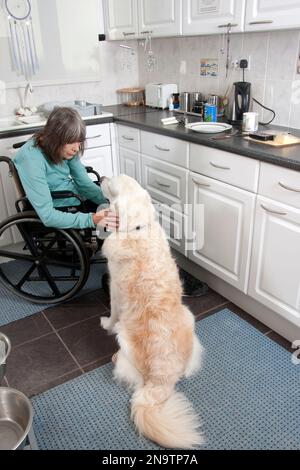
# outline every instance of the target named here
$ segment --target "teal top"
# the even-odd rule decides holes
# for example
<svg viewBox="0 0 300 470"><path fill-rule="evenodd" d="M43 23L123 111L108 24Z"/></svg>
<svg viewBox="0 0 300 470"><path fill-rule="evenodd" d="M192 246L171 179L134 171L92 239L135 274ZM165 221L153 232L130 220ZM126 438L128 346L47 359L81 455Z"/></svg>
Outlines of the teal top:
<svg viewBox="0 0 300 470"><path fill-rule="evenodd" d="M31 204L44 224L49 227L54 227L63 229L70 228L82 228L95 227L91 213L70 213L57 210L56 207L71 206L79 205L80 201L76 198L58 199L53 200L51 196L51 191L70 191L92 201L97 204L104 204L106 200L100 188L90 178L78 155L69 160L63 160L62 163L54 164L48 161L41 148L35 145L35 140L31 139L19 149L14 159L14 162L21 180L24 190Z"/></svg>

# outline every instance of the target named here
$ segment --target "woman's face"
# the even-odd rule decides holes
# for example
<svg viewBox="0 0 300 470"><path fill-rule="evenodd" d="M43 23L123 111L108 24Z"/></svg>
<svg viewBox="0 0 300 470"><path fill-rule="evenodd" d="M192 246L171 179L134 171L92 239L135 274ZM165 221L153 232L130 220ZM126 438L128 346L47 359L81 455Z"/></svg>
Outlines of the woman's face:
<svg viewBox="0 0 300 470"><path fill-rule="evenodd" d="M74 143L69 143L64 145L61 150L60 155L63 159L69 160L71 159L79 152L81 143L80 142L76 142Z"/></svg>

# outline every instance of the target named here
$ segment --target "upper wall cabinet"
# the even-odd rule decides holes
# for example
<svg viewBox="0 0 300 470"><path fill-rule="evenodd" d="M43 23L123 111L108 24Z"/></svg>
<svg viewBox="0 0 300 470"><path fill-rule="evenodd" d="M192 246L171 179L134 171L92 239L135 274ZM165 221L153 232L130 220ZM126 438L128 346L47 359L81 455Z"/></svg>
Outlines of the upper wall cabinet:
<svg viewBox="0 0 300 470"><path fill-rule="evenodd" d="M139 33L142 35L150 31L153 36L173 36L180 35L182 26L181 9L182 0L139 0L138 4L139 24Z"/></svg>
<svg viewBox="0 0 300 470"><path fill-rule="evenodd" d="M106 21L106 32L109 39L134 39L145 36L149 31L153 37L174 36L182 35L182 0L104 0L104 9Z"/></svg>
<svg viewBox="0 0 300 470"><path fill-rule="evenodd" d="M214 34L222 32L222 30L226 31L226 27L230 22L232 26L232 32L240 32L244 30L245 0L185 0L183 3L183 35L191 35Z"/></svg>
<svg viewBox="0 0 300 470"><path fill-rule="evenodd" d="M106 33L109 39L113 40L126 38L133 39L137 37L138 33L138 23L137 4L137 0L104 0L103 4L104 8L104 13L106 28Z"/></svg>
<svg viewBox="0 0 300 470"><path fill-rule="evenodd" d="M300 27L300 0L247 0L247 4L245 28L246 31L272 30L281 29L297 28Z"/></svg>

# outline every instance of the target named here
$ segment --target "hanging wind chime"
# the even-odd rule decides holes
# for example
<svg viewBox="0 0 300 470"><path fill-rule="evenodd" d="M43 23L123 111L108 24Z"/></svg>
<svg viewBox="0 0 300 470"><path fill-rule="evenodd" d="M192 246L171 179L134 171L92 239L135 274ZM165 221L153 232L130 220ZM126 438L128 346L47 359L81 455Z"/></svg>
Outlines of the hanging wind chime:
<svg viewBox="0 0 300 470"><path fill-rule="evenodd" d="M14 70L19 74L25 76L26 80L28 80L37 73L38 67L38 59L31 15L32 11L30 0L4 0L4 7L6 11L9 26L10 38L10 45Z"/></svg>

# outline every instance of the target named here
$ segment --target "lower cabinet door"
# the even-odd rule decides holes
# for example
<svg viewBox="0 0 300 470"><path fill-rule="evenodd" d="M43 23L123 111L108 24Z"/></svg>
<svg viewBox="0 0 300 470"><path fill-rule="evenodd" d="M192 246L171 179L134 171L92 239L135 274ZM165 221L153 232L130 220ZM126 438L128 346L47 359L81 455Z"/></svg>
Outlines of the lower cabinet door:
<svg viewBox="0 0 300 470"><path fill-rule="evenodd" d="M90 166L102 176L113 177L113 171L111 149L110 145L104 147L95 148L86 150L82 158L82 163L86 166ZM91 177L93 180L94 178L92 175Z"/></svg>
<svg viewBox="0 0 300 470"><path fill-rule="evenodd" d="M140 157L139 153L120 147L119 151L120 161L120 170L121 174L125 174L133 178L141 184L141 168Z"/></svg>
<svg viewBox="0 0 300 470"><path fill-rule="evenodd" d="M249 288L249 295L289 320L300 326L300 210L274 201L270 199L259 196L257 200L252 260L251 265Z"/></svg>
<svg viewBox="0 0 300 470"><path fill-rule="evenodd" d="M254 214L255 206L255 195L249 192L192 172L189 177L189 242L187 246L188 257L196 263L242 291L247 293Z"/></svg>

